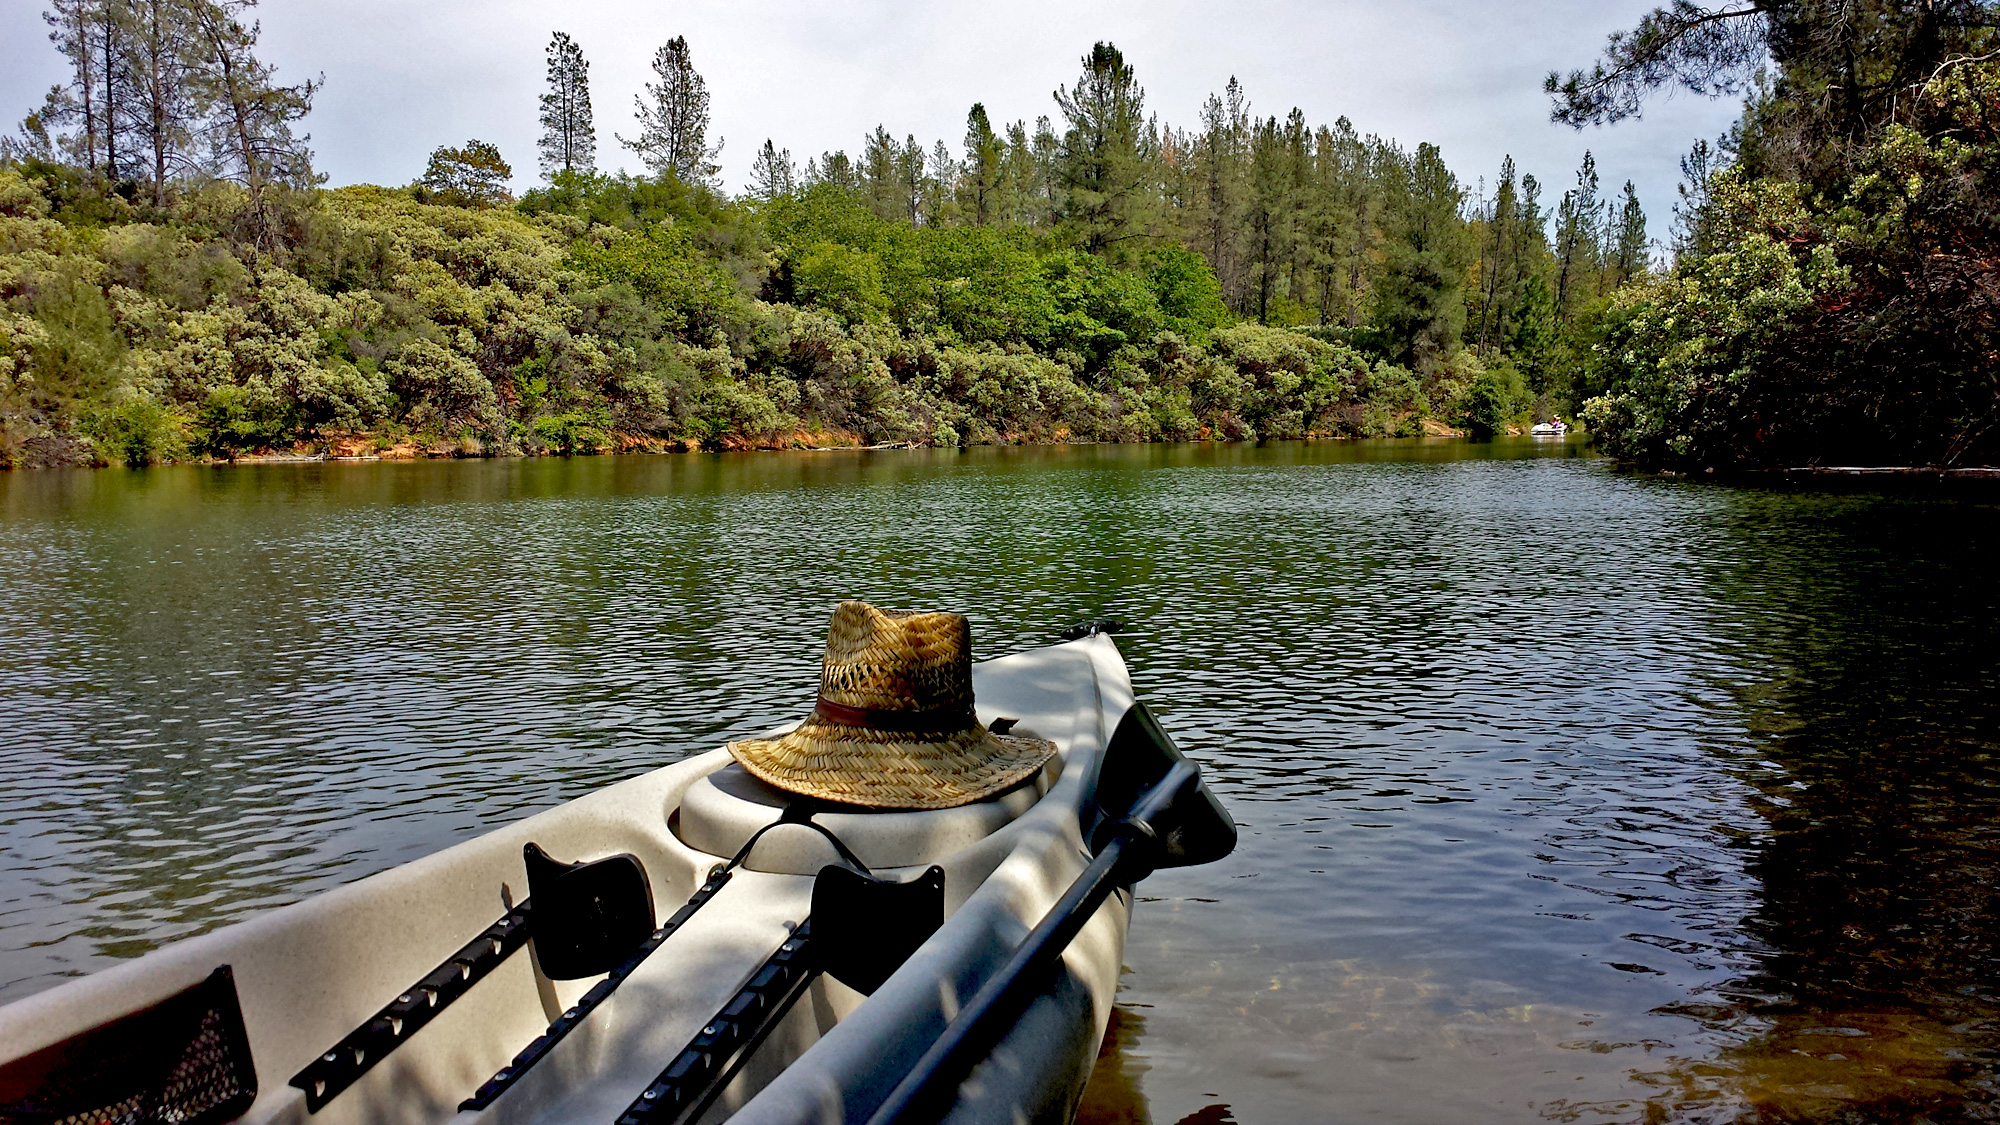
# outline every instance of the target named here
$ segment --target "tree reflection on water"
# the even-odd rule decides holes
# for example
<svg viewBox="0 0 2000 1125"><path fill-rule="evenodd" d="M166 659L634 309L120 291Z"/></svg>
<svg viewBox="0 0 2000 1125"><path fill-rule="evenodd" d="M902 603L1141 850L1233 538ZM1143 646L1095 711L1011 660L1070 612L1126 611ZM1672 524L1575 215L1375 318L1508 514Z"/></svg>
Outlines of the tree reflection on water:
<svg viewBox="0 0 2000 1125"><path fill-rule="evenodd" d="M1760 887L1756 906L1741 923L1743 950L1756 968L1707 996L1659 1010L1691 1018L1735 1041L1717 1054L1634 1075L1658 1088L1647 1119L1759 1121L1984 1121L1999 1118L1994 1062L2000 1055L2000 888L2000 768L2000 681L1990 543L1964 529L1989 526L1978 518L1957 525L1940 506L1858 498L1834 503L1813 536L1790 535L1742 554L1757 563L1732 575L1728 602L1766 608L1741 620L1742 641L1767 659L1768 675L1737 687L1752 737L1733 765L1766 829L1740 838L1746 869ZM1762 524L1753 517L1739 526L1754 537ZM1748 494L1752 509L1770 498Z"/></svg>

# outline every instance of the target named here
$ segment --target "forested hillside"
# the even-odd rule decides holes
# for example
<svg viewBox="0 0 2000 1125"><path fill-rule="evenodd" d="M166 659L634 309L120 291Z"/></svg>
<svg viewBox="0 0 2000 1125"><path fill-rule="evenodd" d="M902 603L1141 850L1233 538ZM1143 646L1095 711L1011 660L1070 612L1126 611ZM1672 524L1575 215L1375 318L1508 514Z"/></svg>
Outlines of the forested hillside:
<svg viewBox="0 0 2000 1125"><path fill-rule="evenodd" d="M1301 115L1258 116L1233 80L1187 129L1159 123L1131 64L1109 43L1095 46L1045 118L1002 125L976 104L957 143L899 140L879 125L857 147L797 162L771 141L758 152L754 183L734 196L717 184L707 89L684 39L660 47L632 129L612 133L648 167L644 176L600 174L587 59L564 34L549 44L539 186L514 199L506 156L479 140L441 146L411 186L326 188L312 171L304 121L319 83L285 86L257 58L248 0L58 0L48 21L75 74L5 144L0 189L0 461L16 465L159 460L290 449L488 454L838 444L1152 440L1410 434L1452 426L1483 434L1574 409L1591 387L1579 381L1613 292L1650 271L1646 219L1632 190L1606 191L1589 161L1559 193L1508 164L1470 190L1430 144L1411 148Z"/></svg>

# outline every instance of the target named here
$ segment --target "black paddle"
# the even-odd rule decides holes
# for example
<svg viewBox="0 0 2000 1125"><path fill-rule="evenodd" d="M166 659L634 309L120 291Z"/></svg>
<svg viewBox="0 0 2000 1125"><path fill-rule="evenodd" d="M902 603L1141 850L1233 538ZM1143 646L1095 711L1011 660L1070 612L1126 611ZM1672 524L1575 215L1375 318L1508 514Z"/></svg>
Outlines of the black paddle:
<svg viewBox="0 0 2000 1125"><path fill-rule="evenodd" d="M1201 782L1198 767L1182 758L1143 703L1128 712L1108 748L1098 788L1102 810L1105 796L1138 790L1121 813L1103 817L1093 835L1098 843L1094 860L1004 964L981 988L868 1120L868 1125L914 1125L939 1121L950 1108L960 1082L988 1054L1035 998L1047 991L1055 964L1071 941L1117 887L1133 884L1159 868L1203 864L1228 855L1237 840L1234 824Z"/></svg>

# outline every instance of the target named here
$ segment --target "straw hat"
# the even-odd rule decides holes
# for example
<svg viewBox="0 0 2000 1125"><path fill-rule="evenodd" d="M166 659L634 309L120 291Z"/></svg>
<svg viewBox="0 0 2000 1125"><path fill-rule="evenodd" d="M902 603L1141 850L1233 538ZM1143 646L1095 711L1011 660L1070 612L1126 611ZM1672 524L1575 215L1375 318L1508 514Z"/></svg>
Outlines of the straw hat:
<svg viewBox="0 0 2000 1125"><path fill-rule="evenodd" d="M1055 754L1056 746L1045 739L994 734L981 726L974 711L968 621L961 614L887 612L862 601L844 601L832 615L815 710L798 728L780 738L731 742L727 749L748 772L780 789L826 800L881 808L938 809L970 803L994 795L1034 774Z"/></svg>

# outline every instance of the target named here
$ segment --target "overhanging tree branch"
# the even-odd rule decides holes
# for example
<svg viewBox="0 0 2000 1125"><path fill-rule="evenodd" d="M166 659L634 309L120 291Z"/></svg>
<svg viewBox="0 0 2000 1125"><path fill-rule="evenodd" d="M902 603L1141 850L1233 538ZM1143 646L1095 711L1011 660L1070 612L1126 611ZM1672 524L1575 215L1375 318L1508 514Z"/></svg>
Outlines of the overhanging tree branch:
<svg viewBox="0 0 2000 1125"><path fill-rule="evenodd" d="M1755 0L1750 4L1715 9L1687 0L1675 0L1671 5L1649 12L1632 31L1612 34L1602 59L1587 72L1578 69L1565 76L1550 72L1543 87L1553 100L1551 120L1579 128L1591 124L1608 124L1640 115L1645 97L1659 86L1672 84L1707 97L1740 93L1767 56L1767 22L1775 0Z"/></svg>

